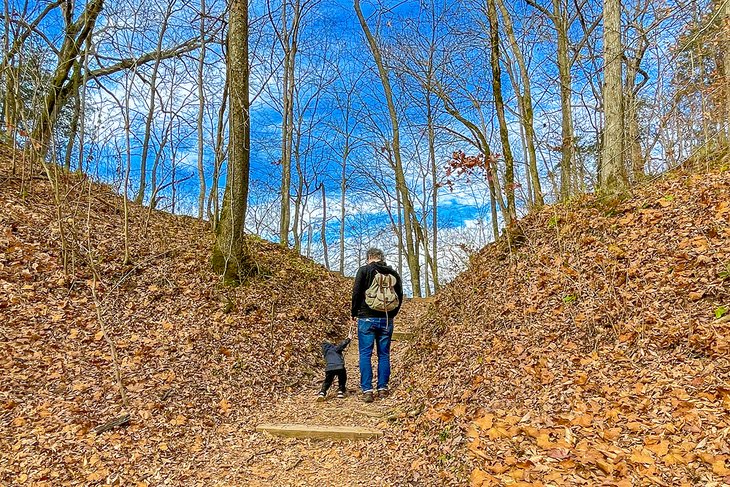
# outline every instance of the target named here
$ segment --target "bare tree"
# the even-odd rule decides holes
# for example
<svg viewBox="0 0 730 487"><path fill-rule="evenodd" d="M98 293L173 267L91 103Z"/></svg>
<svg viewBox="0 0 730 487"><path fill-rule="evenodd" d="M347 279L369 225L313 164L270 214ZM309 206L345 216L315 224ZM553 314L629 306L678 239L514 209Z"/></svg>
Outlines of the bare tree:
<svg viewBox="0 0 730 487"><path fill-rule="evenodd" d="M198 146L197 159L197 165L199 181L198 210L198 218L203 220L206 192L206 183L204 165L204 119L205 109L204 72L206 52L205 34L206 30L206 25L205 21L207 16L206 5L205 0L200 0L200 10L199 14L200 20L200 50L198 58L197 73L198 104L197 127Z"/></svg>
<svg viewBox="0 0 730 487"><path fill-rule="evenodd" d="M250 155L249 71L248 52L248 0L231 0L229 6L228 45L227 61L228 79L230 89L229 146L229 158L225 190L220 218L216 230L216 240L211 261L215 271L219 273L227 280L239 280L247 270L244 243L244 234L248 192Z"/></svg>
<svg viewBox="0 0 730 487"><path fill-rule="evenodd" d="M57 64L51 77L48 90L44 98L44 103L32 133L32 138L35 142L38 157L43 159L48 152L54 125L60 110L70 95L79 87L79 83L74 82L78 75L71 75L71 71L74 67L80 71L81 65L78 58L87 38L91 36L98 17L103 7L103 0L91 0L85 7L82 13L74 21L73 3L65 3L63 8L64 30L63 42L57 54Z"/></svg>
<svg viewBox="0 0 730 487"><path fill-rule="evenodd" d="M522 87L522 91L516 82L512 85L516 93L525 134L525 139L528 173L528 179L532 192L532 201L539 207L545 203L537 166L537 158L535 146L536 142L536 136L534 126L534 111L531 92L531 81L523 55L516 38L511 15L507 10L503 0L496 0L501 12L505 31L509 45L519 70Z"/></svg>
<svg viewBox="0 0 730 487"><path fill-rule="evenodd" d="M401 158L399 123L392 92L388 71L376 41L362 13L359 0L354 0L354 7L379 73L389 113L392 135L391 145L387 150L392 150L394 161L394 167L397 191L400 195L403 207L406 243L406 254L410 275L412 290L415 297L421 297L420 276L420 265L417 252L417 234L421 230L410 196L403 169L403 164Z"/></svg>
<svg viewBox="0 0 730 487"><path fill-rule="evenodd" d="M512 152L506 118L502 91L500 57L499 49L500 45L498 19L494 0L487 0L487 17L489 26L490 44L490 60L492 71L492 87L495 109L499 125L500 138L505 166L505 189L507 204L507 210L505 214L505 222L508 228L516 218L515 191L514 166L514 158Z"/></svg>
<svg viewBox="0 0 730 487"><path fill-rule="evenodd" d="M622 68L621 23L621 0L603 0L604 38L604 105L605 123L603 141L603 150L601 162L600 183L602 191L611 195L624 193L626 183L623 159L624 150Z"/></svg>
<svg viewBox="0 0 730 487"><path fill-rule="evenodd" d="M281 161L282 173L282 178L280 195L281 199L280 226L280 243L288 247L288 238L290 230L291 219L290 208L291 164L294 124L294 105L295 73L299 39L303 16L317 4L319 0L293 0L291 18L289 18L289 6L290 0L282 0L280 16L281 18L278 29L270 7L271 24L275 28L277 37L284 53L283 64L282 101Z"/></svg>

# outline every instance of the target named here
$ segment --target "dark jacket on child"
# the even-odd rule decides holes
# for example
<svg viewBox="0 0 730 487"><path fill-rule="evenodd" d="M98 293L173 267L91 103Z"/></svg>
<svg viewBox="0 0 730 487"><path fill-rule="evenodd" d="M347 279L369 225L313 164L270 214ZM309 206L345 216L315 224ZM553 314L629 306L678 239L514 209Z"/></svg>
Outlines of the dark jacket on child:
<svg viewBox="0 0 730 487"><path fill-rule="evenodd" d="M344 349L348 346L351 340L348 338L335 345L328 342L322 342L322 351L326 364L325 371L330 371L344 369L345 365L343 354Z"/></svg>

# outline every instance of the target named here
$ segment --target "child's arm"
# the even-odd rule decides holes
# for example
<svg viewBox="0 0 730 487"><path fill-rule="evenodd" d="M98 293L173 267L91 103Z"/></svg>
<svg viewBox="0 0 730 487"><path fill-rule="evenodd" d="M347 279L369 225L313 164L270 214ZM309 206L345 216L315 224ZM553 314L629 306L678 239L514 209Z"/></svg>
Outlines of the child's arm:
<svg viewBox="0 0 730 487"><path fill-rule="evenodd" d="M347 338L341 342L338 345L337 343L336 349L338 352L342 352L349 344L351 342L351 338Z"/></svg>

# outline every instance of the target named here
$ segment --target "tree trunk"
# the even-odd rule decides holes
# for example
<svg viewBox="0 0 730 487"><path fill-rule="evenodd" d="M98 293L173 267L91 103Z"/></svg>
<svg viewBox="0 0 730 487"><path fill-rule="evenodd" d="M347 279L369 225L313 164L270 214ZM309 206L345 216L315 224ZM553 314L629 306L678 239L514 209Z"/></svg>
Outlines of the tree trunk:
<svg viewBox="0 0 730 487"><path fill-rule="evenodd" d="M499 48L499 31L495 0L487 0L487 14L490 31L490 56L492 75L492 84L495 107L499 125L500 138L505 165L505 190L507 202L507 210L503 215L507 229L516 218L515 188L514 171L514 160L509 139L509 134L506 120L501 81L501 72Z"/></svg>
<svg viewBox="0 0 730 487"><path fill-rule="evenodd" d="M225 190L220 220L216 229L216 240L211 261L213 269L224 277L226 281L239 281L249 272L251 264L247 262L244 246L244 234L248 192L250 152L249 81L248 42L248 0L230 0L229 9L229 47L227 55L227 77L230 87L229 146L229 158Z"/></svg>
<svg viewBox="0 0 730 487"><path fill-rule="evenodd" d="M572 192L573 156L574 145L572 111L572 85L568 47L568 27L567 14L561 6L561 0L553 0L553 19L557 33L557 63L559 74L562 123L561 130L562 134L561 155L561 164L560 191L562 200L569 198Z"/></svg>
<svg viewBox="0 0 730 487"><path fill-rule="evenodd" d="M419 225L410 197L404 174L400 150L400 143L399 124L387 69L382 59L380 51L362 13L359 0L354 0L354 5L358 19L363 30L378 70L386 99L393 132L392 146L395 163L396 188L401 196L404 214L407 260L410 273L410 280L414 297L421 297L420 278L420 265L418 258L416 236Z"/></svg>
<svg viewBox="0 0 730 487"><path fill-rule="evenodd" d="M124 223L123 227L124 237L124 255L123 264L126 265L131 262L129 239L129 187L131 168L131 132L130 127L131 123L130 104L131 85L134 81L126 82L129 80L133 80L136 75L134 67L131 74L125 78L125 113L124 118L125 126L124 130L125 136L125 147L126 151L125 158L125 170L122 202L123 200Z"/></svg>
<svg viewBox="0 0 730 487"><path fill-rule="evenodd" d="M349 132L346 136L345 145L343 152L340 185L341 194L340 199L340 218L339 241L339 250L340 254L339 271L341 275L344 275L345 251L345 237L346 203L347 175L346 171L347 165L347 161L349 154Z"/></svg>
<svg viewBox="0 0 730 487"><path fill-rule="evenodd" d="M212 229L216 229L219 218L219 197L218 190L219 186L220 170L225 157L223 147L224 143L223 138L225 118L228 97L229 85L227 74L224 84L223 93L221 100L221 105L218 111L215 149L214 164L210 194L208 201L208 211L212 227Z"/></svg>
<svg viewBox="0 0 730 487"><path fill-rule="evenodd" d="M490 209L493 237L495 241L499 236L499 230L497 208L497 204L495 190L495 184L492 175L488 172L487 179L488 177L488 182L490 198Z"/></svg>
<svg viewBox="0 0 730 487"><path fill-rule="evenodd" d="M623 88L623 95L624 111L623 116L625 132L625 138L624 142L630 164L632 181L636 182L641 180L644 176L645 160L641 146L639 126L638 93L648 80L648 76L641 68L641 62L649 45L645 32L641 31L640 36L633 42L638 43L634 54L626 60L626 75ZM637 78L640 74L643 79L637 85Z"/></svg>
<svg viewBox="0 0 730 487"><path fill-rule="evenodd" d="M323 255L325 266L329 271L330 267L327 238L327 215L326 192L325 184L321 183L322 197L322 212L321 235L321 239L323 250Z"/></svg>
<svg viewBox="0 0 730 487"><path fill-rule="evenodd" d="M45 159L49 149L55 124L59 113L65 102L72 93L73 83L69 81L68 77L71 70L78 61L78 57L81 47L87 39L91 35L97 19L103 7L103 0L91 0L86 6L83 12L76 22L71 22L71 12L69 12L67 21L64 31L64 38L61 48L58 53L58 61L49 82L50 88L44 97L43 106L40 112L31 136L36 149L36 154L39 159Z"/></svg>
<svg viewBox="0 0 730 487"><path fill-rule="evenodd" d="M397 216L397 228L398 250L398 272L402 277L403 271L403 218L402 211L401 196L399 192L396 192Z"/></svg>
<svg viewBox="0 0 730 487"><path fill-rule="evenodd" d="M140 159L140 184L134 200L136 204L143 204L146 190L146 180L147 158L149 150L152 124L156 116L155 109L157 90L156 82L161 60L162 45L173 5L173 2L169 2L165 17L157 40L156 51L157 57L154 62L150 79L150 94L148 111L145 123L145 128Z"/></svg>
<svg viewBox="0 0 730 487"><path fill-rule="evenodd" d="M508 37L509 43L519 69L522 86L522 93L518 95L518 101L520 105L522 117L522 123L525 133L526 154L528 163L529 181L534 204L538 207L544 205L544 197L538 171L535 143L536 137L534 129L534 113L531 95L531 82L522 53L520 49L515 36L511 17L504 4L503 0L496 0L504 20L504 26ZM519 86L514 86L515 92L519 93Z"/></svg>
<svg viewBox="0 0 730 487"><path fill-rule="evenodd" d="M622 78L621 13L621 0L603 0L603 7L604 31L603 35L604 53L604 91L603 102L605 118L603 136L603 148L600 179L601 190L608 195L621 195L625 190L625 180L623 166L623 152L624 148Z"/></svg>
<svg viewBox="0 0 730 487"><path fill-rule="evenodd" d="M197 79L198 83L198 104L197 126L198 146L197 161L199 181L198 212L198 219L202 220L204 215L204 210L206 191L206 185L203 156L204 154L204 134L203 129L205 101L203 82L204 68L206 51L205 36L205 29L206 7L205 0L201 0L200 25L200 40L201 44L198 65Z"/></svg>
<svg viewBox="0 0 730 487"><path fill-rule="evenodd" d="M86 97L88 82L88 73L89 75L88 60L89 54L91 50L91 35L86 40L86 46L84 52L83 71L84 69L82 84L81 101L81 114L79 136L79 156L77 169L78 173L82 173L84 169L85 157L84 159L85 144L86 116Z"/></svg>
<svg viewBox="0 0 730 487"><path fill-rule="evenodd" d="M287 0L282 0L282 31L280 39L284 51L283 74L283 99L282 128L282 155L281 159L282 171L282 179L280 195L281 200L280 223L280 244L287 247L290 228L290 200L292 144L294 124L293 120L294 92L294 81L299 25L301 10L299 1L295 1L291 31L289 30L287 16Z"/></svg>
<svg viewBox="0 0 730 487"><path fill-rule="evenodd" d="M438 292L440 288L438 269L438 204L438 172L435 153L435 139L434 120L431 93L428 91L426 100L427 106L428 140L430 165L432 180L432 236L431 243L432 247L431 254L431 272L434 292Z"/></svg>
<svg viewBox="0 0 730 487"><path fill-rule="evenodd" d="M74 144L78 133L79 120L81 108L79 89L82 77L81 74L81 69L75 69L74 72L72 81L73 85L73 90L74 104L66 150L64 158L64 169L68 172L70 172L71 160Z"/></svg>

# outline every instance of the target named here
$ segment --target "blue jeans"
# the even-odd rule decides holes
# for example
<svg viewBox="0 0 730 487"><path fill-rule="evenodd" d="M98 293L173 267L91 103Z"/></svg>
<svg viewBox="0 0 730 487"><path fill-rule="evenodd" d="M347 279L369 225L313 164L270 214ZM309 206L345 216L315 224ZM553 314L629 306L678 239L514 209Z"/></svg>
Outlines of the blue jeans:
<svg viewBox="0 0 730 487"><path fill-rule="evenodd" d="M361 378L361 386L362 392L368 392L373 390L372 385L373 374L371 360L373 350L376 346L378 358L377 390L387 389L390 375L390 347L393 330L393 320L384 318L358 318L359 365Z"/></svg>

